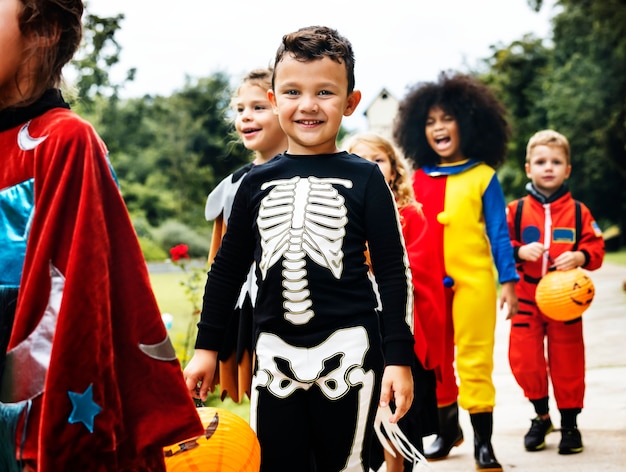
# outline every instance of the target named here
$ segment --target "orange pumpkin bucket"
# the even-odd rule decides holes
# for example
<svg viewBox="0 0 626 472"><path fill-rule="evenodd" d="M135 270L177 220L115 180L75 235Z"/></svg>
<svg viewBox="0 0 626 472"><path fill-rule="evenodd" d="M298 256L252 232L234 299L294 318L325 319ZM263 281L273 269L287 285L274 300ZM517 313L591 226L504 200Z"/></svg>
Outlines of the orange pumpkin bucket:
<svg viewBox="0 0 626 472"><path fill-rule="evenodd" d="M198 413L205 428L205 434L164 448L166 471L171 472L258 472L260 468L260 445L254 432L245 420L233 413L225 409L212 407L199 407Z"/></svg>
<svg viewBox="0 0 626 472"><path fill-rule="evenodd" d="M559 321L568 321L580 317L590 305L594 297L595 289L591 279L580 267L566 271L557 270L549 272L541 279L536 288L536 302L538 307L546 316Z"/></svg>

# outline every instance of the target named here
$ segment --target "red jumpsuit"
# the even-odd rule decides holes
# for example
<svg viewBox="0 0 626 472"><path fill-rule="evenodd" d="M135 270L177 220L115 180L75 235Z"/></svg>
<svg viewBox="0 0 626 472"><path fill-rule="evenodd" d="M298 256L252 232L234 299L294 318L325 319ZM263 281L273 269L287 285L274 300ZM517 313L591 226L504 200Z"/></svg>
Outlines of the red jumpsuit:
<svg viewBox="0 0 626 472"><path fill-rule="evenodd" d="M593 271L601 266L604 255L604 244L601 231L587 207L573 199L569 191L564 187L548 200L529 187L530 194L522 199L508 203L507 219L515 254L520 281L515 285L519 301L519 312L512 320L510 332L509 359L513 374L529 400L535 400L548 397L548 372L552 383L555 398L558 409L582 408L585 388L585 360L582 317L566 322L554 320L545 316L536 306L535 293L538 282L547 271L551 261L566 251L582 251L585 255L585 263L581 268ZM545 257L533 262L519 260L518 253L520 247L535 241L541 241L547 248ZM547 339L547 353L544 349L544 339ZM521 200L524 204L518 212L518 205Z"/></svg>

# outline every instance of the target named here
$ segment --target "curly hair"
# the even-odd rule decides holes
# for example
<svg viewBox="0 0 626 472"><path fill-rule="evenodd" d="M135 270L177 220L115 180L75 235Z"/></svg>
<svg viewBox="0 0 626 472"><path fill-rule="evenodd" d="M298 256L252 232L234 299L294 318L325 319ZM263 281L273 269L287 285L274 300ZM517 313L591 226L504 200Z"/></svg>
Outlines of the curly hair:
<svg viewBox="0 0 626 472"><path fill-rule="evenodd" d="M84 9L82 0L21 0L22 8L18 18L20 30L24 37L33 38L24 55L23 64L28 64L31 59L35 58L32 69L23 71L28 77L16 77L16 82L20 85L23 79L31 83L31 90L20 90L25 96L25 100L19 105L26 105L38 99L47 88L59 87L62 77L62 69L72 58L79 46L82 38L82 25L81 20Z"/></svg>
<svg viewBox="0 0 626 472"><path fill-rule="evenodd" d="M511 133L507 117L507 110L490 88L473 76L449 71L442 71L436 82L421 82L410 87L405 97L400 103L393 125L393 138L406 157L415 163L416 167L440 164L440 158L428 143L425 132L426 121L430 110L434 107L438 107L455 118L459 127L461 153L466 157L481 161L495 169L504 162Z"/></svg>
<svg viewBox="0 0 626 472"><path fill-rule="evenodd" d="M282 41L275 55L274 70L287 54L299 61L307 62L327 57L340 64L345 64L348 81L348 95L354 91L355 83L355 60L352 46L349 40L341 35L334 29L323 26L308 26L283 36ZM274 86L275 71L272 80L272 89Z"/></svg>
<svg viewBox="0 0 626 472"><path fill-rule="evenodd" d="M380 151L389 158L392 170L395 174L395 178L389 185L395 198L398 208L402 208L416 203L411 180L412 169L406 159L400 153L391 141L375 133L362 133L353 135L347 137L342 144L346 151L352 153L354 148L360 143L365 144Z"/></svg>

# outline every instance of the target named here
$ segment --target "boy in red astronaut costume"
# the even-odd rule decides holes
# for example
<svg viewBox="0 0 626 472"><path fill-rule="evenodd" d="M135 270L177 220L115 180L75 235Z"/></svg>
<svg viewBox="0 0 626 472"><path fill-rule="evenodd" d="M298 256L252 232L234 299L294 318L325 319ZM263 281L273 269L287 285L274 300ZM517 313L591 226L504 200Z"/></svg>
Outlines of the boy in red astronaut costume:
<svg viewBox="0 0 626 472"><path fill-rule="evenodd" d="M509 203L507 217L520 280L516 286L519 302L519 312L511 321L509 355L510 365L515 378L534 407L537 415L524 439L525 448L530 452L545 449L545 436L554 429L549 415L548 372L561 416L561 439L558 450L559 454L572 454L582 452L583 446L576 419L582 409L585 389L585 364L582 317L567 321L558 321L545 316L538 308L535 301L537 283L548 270L569 270L578 267L593 271L601 266L604 255L604 244L601 232L589 210L583 203L574 200L564 182L571 174L570 149L566 137L552 130L542 130L532 136L528 142L525 169L531 181L527 186L528 196ZM544 339L547 339L547 360L544 352Z"/></svg>

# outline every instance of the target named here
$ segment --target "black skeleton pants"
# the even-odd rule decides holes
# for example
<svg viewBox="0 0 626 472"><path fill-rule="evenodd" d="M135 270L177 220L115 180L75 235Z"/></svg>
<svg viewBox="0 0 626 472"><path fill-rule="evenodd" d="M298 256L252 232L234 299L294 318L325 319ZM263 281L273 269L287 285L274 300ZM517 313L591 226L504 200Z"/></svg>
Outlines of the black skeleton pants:
<svg viewBox="0 0 626 472"><path fill-rule="evenodd" d="M256 346L257 364L252 386L251 413L251 424L257 433L261 446L261 472L303 472L368 471L370 449L374 419L379 400L383 366L382 348L377 322L369 326L355 326L339 329L328 336L323 342L308 348L289 344L275 334L261 333Z"/></svg>

